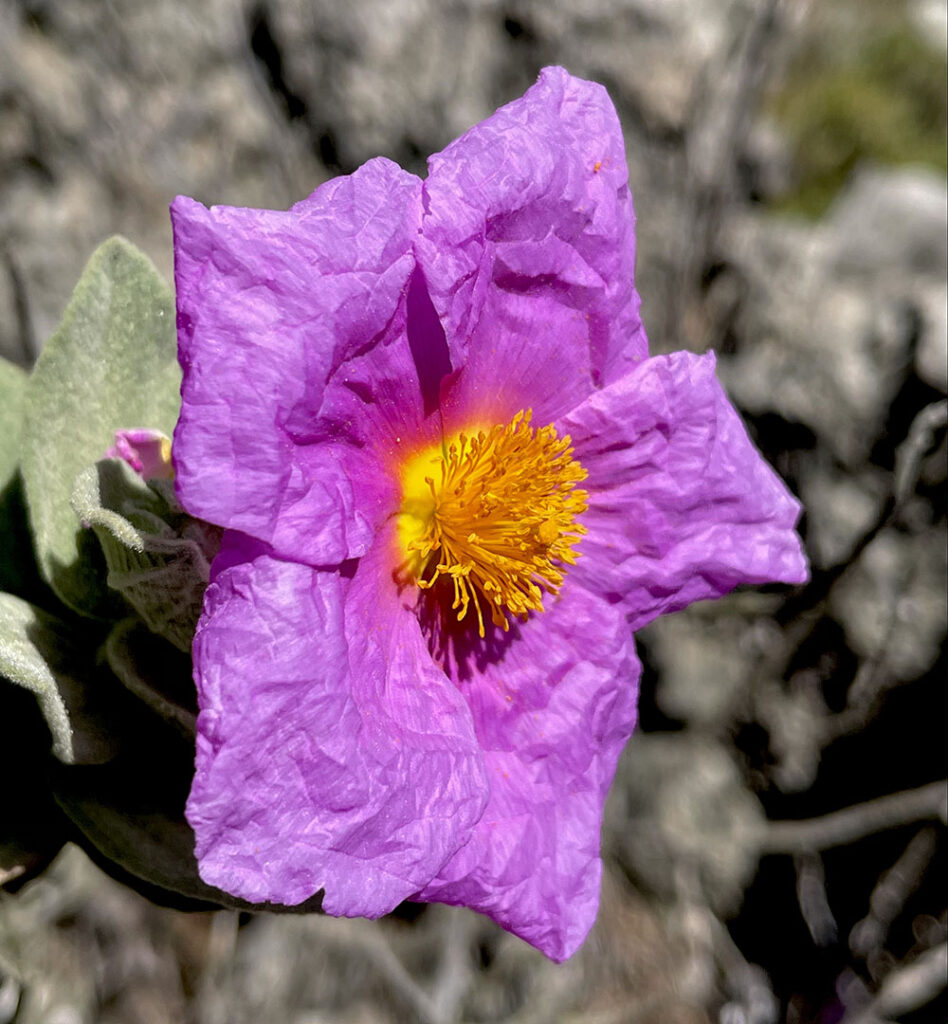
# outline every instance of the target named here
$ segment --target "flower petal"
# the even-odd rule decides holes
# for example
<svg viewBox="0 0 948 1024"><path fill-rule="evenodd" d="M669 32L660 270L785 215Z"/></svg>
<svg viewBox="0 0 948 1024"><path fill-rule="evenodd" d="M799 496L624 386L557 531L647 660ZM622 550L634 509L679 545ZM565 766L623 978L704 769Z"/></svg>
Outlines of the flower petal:
<svg viewBox="0 0 948 1024"><path fill-rule="evenodd" d="M381 502L368 454L345 443L314 445L312 422L319 414L328 378L345 360L391 339L390 324L404 331L404 291L415 266L411 250L420 219L420 181L386 160L372 161L350 176L329 181L305 201L285 212L216 207L210 210L181 196L173 204L180 360L184 369L183 406L173 448L179 496L190 513L251 535L273 546L275 553L313 564L332 564L365 551L373 535Z"/></svg>
<svg viewBox="0 0 948 1024"><path fill-rule="evenodd" d="M595 393L557 425L572 436L575 455L589 474L583 486L589 491L589 507L582 519L589 532L579 546L581 557L569 576L598 593L622 596L635 630L663 613L677 610L696 600L722 596L740 583L801 582L807 578L807 562L794 528L801 508L751 442L740 419L714 375L715 356L696 356L685 352L650 359L611 386Z"/></svg>
<svg viewBox="0 0 948 1024"><path fill-rule="evenodd" d="M634 216L620 126L609 97L601 86L570 77L562 68L548 68L525 96L504 107L429 160L429 177L424 184L425 214L417 251L434 304L444 324L454 368L464 367L460 393L454 397L465 410L469 403L501 420L531 403L537 422L547 423L582 400L593 387L610 381L648 353L634 284Z"/></svg>
<svg viewBox="0 0 948 1024"><path fill-rule="evenodd" d="M444 335L419 272L416 268L384 334L375 345L341 361L328 377L317 415L304 408L286 425L298 442L313 446L305 452L319 458L328 446L344 449L351 464L355 454L374 463L374 470L367 465L362 480L376 480L378 495L389 495L379 506L375 519L377 525L394 510L396 488L387 487L382 481L392 482L394 469L406 458L405 445L421 448L441 442L441 419L438 405L441 376L450 371Z"/></svg>
<svg viewBox="0 0 948 1024"><path fill-rule="evenodd" d="M481 659L476 647L468 653L475 670L466 674L462 657L458 685L469 701L488 769L490 801L472 837L417 898L473 907L559 961L576 951L593 924L598 906L601 865L599 857L602 810L619 755L635 724L639 665L622 608L567 583L549 609L512 628L506 643L490 626L486 644L494 647L491 658Z"/></svg>
<svg viewBox="0 0 948 1024"><path fill-rule="evenodd" d="M297 904L324 887L323 907L329 914L379 916L425 884L468 837L485 804L487 785L470 715L458 692L432 663L416 622L378 582L377 565L360 566L353 578L264 557L224 569L209 588L194 650L200 705L197 770L186 812L197 837L196 851L203 879L247 900Z"/></svg>

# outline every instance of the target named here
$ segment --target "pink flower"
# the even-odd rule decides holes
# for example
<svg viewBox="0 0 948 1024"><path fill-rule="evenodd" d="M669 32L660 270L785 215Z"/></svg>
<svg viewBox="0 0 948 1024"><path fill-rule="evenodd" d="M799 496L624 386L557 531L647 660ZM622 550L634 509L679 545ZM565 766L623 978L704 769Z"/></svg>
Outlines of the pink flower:
<svg viewBox="0 0 948 1024"><path fill-rule="evenodd" d="M193 647L200 706L197 768L188 808L204 880L246 899L296 904L322 889L328 914L379 916L407 898L472 906L558 960L573 954L593 923L599 898L601 813L620 752L634 727L639 668L631 632L656 616L747 582L802 581L807 569L794 528L799 507L756 451L714 377L714 356L649 357L634 284L634 218L619 123L605 90L552 67L529 92L431 158L425 182L381 158L326 184L288 212L205 207L181 197L173 205L183 406L174 448L179 498L188 512L228 528Z"/></svg>

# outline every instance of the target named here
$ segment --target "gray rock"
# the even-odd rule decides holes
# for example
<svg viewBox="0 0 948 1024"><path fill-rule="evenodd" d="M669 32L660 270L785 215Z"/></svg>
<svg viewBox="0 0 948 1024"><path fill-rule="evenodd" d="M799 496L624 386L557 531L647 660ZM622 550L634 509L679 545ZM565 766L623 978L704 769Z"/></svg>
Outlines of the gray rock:
<svg viewBox="0 0 948 1024"><path fill-rule="evenodd" d="M944 181L922 170L868 170L857 175L821 224L809 225L767 215L734 213L725 230L726 243L744 283L745 299L737 314L738 352L721 360L721 372L731 393L746 410L757 415L772 412L810 427L839 461L850 467L864 460L880 433L891 402L910 369L916 339L920 372L936 387L943 378L945 241L948 194Z"/></svg>
<svg viewBox="0 0 948 1024"><path fill-rule="evenodd" d="M942 279L948 271L948 192L943 175L925 168L867 168L859 170L829 211L820 228L827 241L827 268L832 272L862 276L881 273L911 276L919 274Z"/></svg>
<svg viewBox="0 0 948 1024"><path fill-rule="evenodd" d="M915 358L915 367L917 375L928 384L944 393L948 393L948 287L943 283L932 283L919 290L917 298L921 319L919 340Z"/></svg>
<svg viewBox="0 0 948 1024"><path fill-rule="evenodd" d="M708 65L722 57L732 41L732 27L746 19L755 5L747 0L714 0L699 5L686 0L588 0L579 3L560 0L535 5L522 0L516 6L546 48L555 46L560 52L559 58L575 73L606 82L615 93L618 104L633 108L656 128L667 131L683 129Z"/></svg>
<svg viewBox="0 0 948 1024"><path fill-rule="evenodd" d="M881 659L897 680L915 679L933 666L940 652L948 619L948 534L942 524L916 535L907 535L892 529L882 532L865 551L857 564L843 578L831 594L832 611L845 628L848 641L855 652L865 658Z"/></svg>
<svg viewBox="0 0 948 1024"><path fill-rule="evenodd" d="M804 792L815 782L827 733L828 711L821 694L820 680L815 672L807 670L796 675L788 686L776 680L763 680L757 687L754 696L754 718L764 726L769 736L768 748L773 760L766 773L766 779L785 793Z"/></svg>
<svg viewBox="0 0 948 1024"><path fill-rule="evenodd" d="M673 898L676 867L697 876L708 904L719 913L735 910L756 868L760 838L764 825L764 813L756 797L747 789L736 766L723 746L693 734L636 734L626 750L607 816L617 854L644 886L661 897Z"/></svg>
<svg viewBox="0 0 948 1024"><path fill-rule="evenodd" d="M849 556L858 541L876 521L889 494L891 485L885 473L868 466L850 474L841 474L835 466L812 458L802 466L800 484L801 498L808 515L807 551L815 568L827 568L840 562Z"/></svg>
<svg viewBox="0 0 948 1024"><path fill-rule="evenodd" d="M698 726L708 726L720 724L729 718L746 685L746 659L741 656L738 644L740 629L732 620L725 620L717 624L701 623L683 613L661 619L649 630L648 642L662 668L658 704L666 714Z"/></svg>
<svg viewBox="0 0 948 1024"><path fill-rule="evenodd" d="M763 615L742 614L735 596L716 604L699 604L676 614L659 618L636 636L648 650L659 677L656 699L663 713L703 730L726 729L747 705L750 689L754 684L753 671L762 654L781 640L765 627L768 621ZM755 598L763 595L742 595Z"/></svg>
<svg viewBox="0 0 948 1024"><path fill-rule="evenodd" d="M523 90L536 76L532 67L518 67L508 58L512 40L504 30L504 11L496 0L474 3L440 3L436 0L413 0L397 4L376 0L355 4L280 0L270 6L273 22L268 27L282 53L286 83L303 105L299 116L314 140L333 147L340 166L347 171L376 155L385 155L423 174L425 157Z"/></svg>
<svg viewBox="0 0 948 1024"><path fill-rule="evenodd" d="M948 3L944 0L913 0L909 5L909 12L910 18L920 38L939 51L945 53L948 48Z"/></svg>
<svg viewBox="0 0 948 1024"><path fill-rule="evenodd" d="M180 191L209 202L283 207L308 193L326 174L295 128L276 114L266 87L258 80L241 7L230 0L191 5L119 0L109 4L50 4L44 8L41 26L6 11L0 36L0 100L4 105L0 145L0 232L22 275L30 330L38 345L52 332L89 253L107 235L120 231L135 240L170 279L172 258L168 204ZM0 352L16 351L19 329L15 308L4 290L0 297Z"/></svg>

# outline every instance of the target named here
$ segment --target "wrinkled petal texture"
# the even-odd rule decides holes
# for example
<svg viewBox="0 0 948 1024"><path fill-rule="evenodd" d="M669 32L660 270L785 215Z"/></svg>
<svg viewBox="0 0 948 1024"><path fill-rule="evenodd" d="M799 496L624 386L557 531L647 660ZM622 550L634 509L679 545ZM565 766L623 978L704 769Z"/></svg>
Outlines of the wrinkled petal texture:
<svg viewBox="0 0 948 1024"><path fill-rule="evenodd" d="M679 610L697 599L720 597L741 583L801 582L807 578L807 563L794 528L801 508L751 442L742 423L714 375L715 357L682 353L650 359L611 386L600 391L563 418L559 428L572 436L575 454L589 474L584 484L591 496L583 521L589 532L580 545L582 556L570 576L595 592L622 597L635 630L663 613Z"/></svg>
<svg viewBox="0 0 948 1024"><path fill-rule="evenodd" d="M203 879L247 900L297 904L324 887L323 909L332 914L379 916L417 890L468 838L488 796L482 758L466 703L432 662L414 617L378 591L376 566L367 558L351 580L339 572L325 572L265 556L221 571L209 589L193 653L201 700L196 774L187 809Z"/></svg>
<svg viewBox="0 0 948 1024"><path fill-rule="evenodd" d="M474 410L500 421L509 418L529 395L536 422L550 422L648 353L634 284L634 216L621 130L612 104L602 86L572 78L560 68L549 68L523 97L501 109L429 161L429 176L424 185L425 215L417 253L436 309L444 325L454 369L463 371L452 403L461 422Z"/></svg>
<svg viewBox="0 0 948 1024"><path fill-rule="evenodd" d="M634 283L634 216L619 122L604 89L551 67L533 88L430 159L425 183L382 159L327 184L288 212L205 207L182 198L173 207L184 406L173 448L179 497L189 512L226 528L193 649L200 708L196 775L188 805L202 878L248 900L297 904L324 888L323 908L332 914L378 916L408 897L473 907L559 961L575 952L594 921L599 899L601 813L621 750L635 726L639 674L631 630L697 599L720 596L742 582L803 581L807 565L794 530L800 507L757 452L714 376L714 358L686 354L649 358ZM399 471L408 456L456 432L501 424L528 407L535 423L570 435L589 496L579 560L543 612L479 638L471 621L458 624L445 588L422 592L397 578L396 518L402 499Z"/></svg>
<svg viewBox="0 0 948 1024"><path fill-rule="evenodd" d="M420 894L420 898L477 908L557 961L567 958L578 948L594 922L598 907L601 871L600 836L603 808L621 750L634 729L640 668L622 609L578 587L566 587L547 611L516 627L514 637L495 639L502 654L477 663L477 671L457 681L470 706L485 755L491 791L490 802L471 839Z"/></svg>
<svg viewBox="0 0 948 1024"><path fill-rule="evenodd" d="M327 381L345 361L374 346L389 349L404 331L406 286L415 265L411 249L420 221L420 181L386 160L375 160L351 176L327 182L308 199L286 212L217 207L210 210L182 196L173 203L180 359L184 372L182 412L173 445L178 494L190 513L269 543L277 554L316 565L337 563L367 550L390 490L363 449L343 435L334 439L318 426Z"/></svg>

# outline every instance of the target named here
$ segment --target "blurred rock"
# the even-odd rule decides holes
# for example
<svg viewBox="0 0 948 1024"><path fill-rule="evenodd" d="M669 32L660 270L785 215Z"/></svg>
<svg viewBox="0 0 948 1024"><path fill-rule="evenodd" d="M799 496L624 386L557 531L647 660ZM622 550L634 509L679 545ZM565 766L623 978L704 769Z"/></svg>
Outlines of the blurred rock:
<svg viewBox="0 0 948 1024"><path fill-rule="evenodd" d="M864 168L855 174L846 190L839 197L820 226L826 244L826 269L830 274L850 276L883 275L895 279L923 276L942 280L948 272L948 190L943 176L924 168L907 167L894 169Z"/></svg>
<svg viewBox="0 0 948 1024"><path fill-rule="evenodd" d="M90 251L107 236L118 231L136 240L170 280L172 252L167 205L181 191L209 202L285 206L307 194L326 174L293 127L274 114L271 97L258 83L241 4L228 0L192 5L119 0L104 5L27 3L5 6L0 24L0 233L23 278L26 313L34 343L41 344L55 326ZM0 354L16 354L19 344L19 320L13 299L0 287Z"/></svg>
<svg viewBox="0 0 948 1024"><path fill-rule="evenodd" d="M673 615L660 617L637 635L637 640L645 647L658 675L657 704L665 714L701 731L724 729L746 709L750 692L757 684L752 674L765 653L772 654L782 639L770 626L768 601L765 595L747 593L731 596L715 604L698 604Z"/></svg>
<svg viewBox="0 0 948 1024"><path fill-rule="evenodd" d="M697 5L689 0L585 0L579 4L556 0L540 5L520 1L482 0L474 3L413 0L395 5L379 0L353 5L278 0L254 8L261 43L268 37L280 59L284 85L298 117L322 146L331 148L339 165L347 170L381 153L423 172L424 158L529 86L544 63L563 63L575 74L606 83L620 109L633 110L657 131L682 131L705 65L730 45L731 26L755 6L750 0L723 0Z"/></svg>
<svg viewBox="0 0 948 1024"><path fill-rule="evenodd" d="M852 649L863 657L881 659L896 679L906 681L916 678L933 666L940 652L948 619L948 534L943 523L920 534L909 535L890 529L883 531L865 551L857 564L844 576L832 593L832 609L844 627Z"/></svg>
<svg viewBox="0 0 948 1024"><path fill-rule="evenodd" d="M169 278L172 270L167 204L179 192L207 202L283 208L306 195L327 176L382 154L423 175L426 156L529 87L544 64L558 63L608 86L624 122L640 219L640 289L659 313L673 284L669 240L681 228L673 166L697 95L726 60L735 30L755 7L753 0L721 0L699 5L690 0L590 0L533 5L519 0L407 0L401 3L282 0L214 0L201 6L121 0L105 5L24 0L3 10L0 37L0 230L23 275L29 331L39 346L55 325L87 255L102 238L116 231L130 236ZM18 344L16 308L0 287L0 352L14 353ZM658 327L652 331L659 348L669 348Z"/></svg>
<svg viewBox="0 0 948 1024"><path fill-rule="evenodd" d="M944 51L948 48L948 4L943 0L913 0L909 5L909 14L921 38L937 49Z"/></svg>
<svg viewBox="0 0 948 1024"><path fill-rule="evenodd" d="M759 838L764 824L764 813L756 797L746 787L738 768L721 744L689 733L639 734L634 737L624 753L619 780L612 793L608 818L617 856L647 890L667 899L674 899L676 866L696 875L707 903L718 913L733 911L740 903L745 889L757 867Z"/></svg>
<svg viewBox="0 0 948 1024"><path fill-rule="evenodd" d="M861 538L877 520L890 491L890 482L882 471L868 466L851 473L840 473L837 466L826 460L813 457L803 465L800 483L800 495L808 516L807 549L814 567L824 569L839 563L849 556Z"/></svg>
<svg viewBox="0 0 948 1024"><path fill-rule="evenodd" d="M374 156L385 155L423 174L425 157L533 82L535 71L510 60L511 35L505 31L502 6L494 0L474 4L417 0L397 4L376 0L355 4L279 0L254 8L258 45L280 59L281 86L295 116L330 163L347 172Z"/></svg>
<svg viewBox="0 0 948 1024"><path fill-rule="evenodd" d="M742 623L729 618L701 622L700 616L684 613L663 617L651 624L642 639L660 670L660 679L657 700L662 711L671 717L699 727L719 726L729 720L747 685L747 659L739 647L744 630Z"/></svg>
<svg viewBox="0 0 948 1024"><path fill-rule="evenodd" d="M704 72L732 43L732 29L746 20L756 5L750 0L715 0L697 5L689 0L594 0L555 0L539 5L521 1L511 7L531 29L545 54L556 46L558 59L575 73L606 83L620 103L647 120L653 131L676 132L684 129Z"/></svg>
<svg viewBox="0 0 948 1024"><path fill-rule="evenodd" d="M747 184L748 191L759 201L775 200L789 192L793 183L793 154L789 141L772 120L763 118L751 127L747 140L746 150L742 156L743 167L742 172Z"/></svg>
<svg viewBox="0 0 948 1024"><path fill-rule="evenodd" d="M921 359L929 377L935 377L939 343L938 304L944 291L946 186L926 174L893 170L857 176L823 222L813 226L772 216L736 214L726 227L727 247L744 282L746 300L736 316L737 352L721 359L721 372L731 393L752 414L776 413L788 421L807 425L842 465L852 467L865 458L880 434L891 403L914 363L916 346L926 353Z"/></svg>
<svg viewBox="0 0 948 1024"><path fill-rule="evenodd" d="M944 393L948 393L948 289L943 282L940 287L934 282L919 294L919 311L921 315L921 330L915 358L916 373L926 383Z"/></svg>
<svg viewBox="0 0 948 1024"><path fill-rule="evenodd" d="M768 750L773 762L767 768L766 784L773 783L783 793L798 793L807 790L816 780L826 735L827 709L820 692L820 680L815 672L805 671L796 675L787 686L775 680L762 680L755 691L754 717L768 732Z"/></svg>

